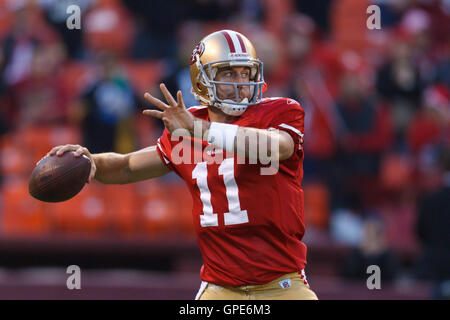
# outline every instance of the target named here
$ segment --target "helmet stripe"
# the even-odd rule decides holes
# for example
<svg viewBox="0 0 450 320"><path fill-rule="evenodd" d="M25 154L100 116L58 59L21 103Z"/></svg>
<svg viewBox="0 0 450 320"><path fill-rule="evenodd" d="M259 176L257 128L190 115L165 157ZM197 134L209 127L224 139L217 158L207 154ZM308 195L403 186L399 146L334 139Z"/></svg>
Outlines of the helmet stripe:
<svg viewBox="0 0 450 320"><path fill-rule="evenodd" d="M237 38L238 38L242 53L246 53L246 50L244 42L240 34L236 33L235 34Z"/></svg>
<svg viewBox="0 0 450 320"><path fill-rule="evenodd" d="M235 48L232 38L231 40L231 36L227 33L229 32L224 31L220 32L223 34L227 41L231 53L235 53Z"/></svg>

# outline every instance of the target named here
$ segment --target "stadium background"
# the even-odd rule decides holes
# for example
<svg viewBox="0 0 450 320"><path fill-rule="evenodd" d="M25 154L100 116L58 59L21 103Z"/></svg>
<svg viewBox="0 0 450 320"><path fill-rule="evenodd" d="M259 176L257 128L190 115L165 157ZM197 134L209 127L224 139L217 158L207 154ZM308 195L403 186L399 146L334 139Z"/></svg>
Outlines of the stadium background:
<svg viewBox="0 0 450 320"><path fill-rule="evenodd" d="M195 45L206 33L225 28L242 32L253 42L263 62L268 89L265 96L286 96L299 100L306 112L304 185L307 229L304 241L308 247L308 264L306 271L310 283L320 299L426 299L450 296L449 287L441 279L450 278L449 249L449 196L440 202L432 202L436 213L431 222L426 199L429 194L443 188L446 175L440 164L449 141L450 3L444 0L318 0L314 1L274 0L187 0L128 0L30 1L0 0L0 160L1 167L0 222L0 299L54 299L103 298L112 299L193 299L200 285L199 270L201 263L190 216L191 200L184 183L174 174L136 184L113 186L93 182L74 198L64 203L49 204L36 201L28 195L28 178L36 162L54 146L68 143L85 145L92 152L114 151L126 153L155 143L164 128L159 121L142 116L140 110L150 107L142 98L145 90L159 95L158 84L164 81L173 92L181 88L188 106L196 104L189 92L188 60ZM366 29L367 7L375 3L381 7L381 30ZM368 290L366 267L372 264L380 265L382 290ZM72 3L81 7L81 30L68 30L66 9ZM72 264L81 266L81 290L68 290L66 268ZM434 243L443 243L436 256L436 249ZM440 271L431 268L440 264Z"/></svg>

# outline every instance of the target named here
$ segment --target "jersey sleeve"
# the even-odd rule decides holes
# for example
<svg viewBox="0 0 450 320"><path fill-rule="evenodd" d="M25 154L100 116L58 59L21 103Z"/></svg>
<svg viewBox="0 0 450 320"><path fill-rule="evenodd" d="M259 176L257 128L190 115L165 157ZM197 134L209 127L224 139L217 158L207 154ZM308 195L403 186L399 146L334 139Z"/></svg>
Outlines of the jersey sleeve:
<svg viewBox="0 0 450 320"><path fill-rule="evenodd" d="M294 142L294 152L291 158L297 155L299 158L303 153L302 147L304 140L304 136L305 132L304 125L305 112L298 102L291 99L287 99L285 104L276 109L275 114L271 118L269 125L269 130L273 130L275 129L284 131L288 133L292 138Z"/></svg>
<svg viewBox="0 0 450 320"><path fill-rule="evenodd" d="M173 171L175 171L175 169L172 163L171 155L172 147L170 140L170 134L166 128L165 128L160 138L158 138L157 143L157 151L163 163Z"/></svg>

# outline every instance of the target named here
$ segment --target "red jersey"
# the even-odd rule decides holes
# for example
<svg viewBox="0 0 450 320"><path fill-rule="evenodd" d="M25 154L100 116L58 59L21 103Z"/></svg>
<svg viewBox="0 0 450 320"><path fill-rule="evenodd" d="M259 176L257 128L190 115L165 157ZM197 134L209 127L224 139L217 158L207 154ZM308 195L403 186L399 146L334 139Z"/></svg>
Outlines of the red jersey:
<svg viewBox="0 0 450 320"><path fill-rule="evenodd" d="M303 174L302 164L303 158L304 110L295 100L284 98L269 98L256 105L249 106L245 112L232 123L240 126L264 129L273 128L285 131L291 135L295 144L294 152L290 158L280 161L278 171L271 175L262 175L260 169L268 164L237 161L237 157L227 152L222 161L212 162L198 156L198 152L204 152L208 145L206 141L194 138L174 139L166 129L158 140L157 149L162 161L179 175L187 184L193 198L193 208L192 213L200 250L203 258L201 273L201 280L224 286L238 286L246 284L262 284L267 283L285 274L302 270L306 263L306 247L301 241L305 231L304 220L303 192L301 186ZM195 117L209 121L207 107L194 107L188 109ZM222 153L221 149L214 148L211 152L204 153L213 157ZM193 161L180 161L180 155ZM181 144L186 144L186 149L181 148Z"/></svg>

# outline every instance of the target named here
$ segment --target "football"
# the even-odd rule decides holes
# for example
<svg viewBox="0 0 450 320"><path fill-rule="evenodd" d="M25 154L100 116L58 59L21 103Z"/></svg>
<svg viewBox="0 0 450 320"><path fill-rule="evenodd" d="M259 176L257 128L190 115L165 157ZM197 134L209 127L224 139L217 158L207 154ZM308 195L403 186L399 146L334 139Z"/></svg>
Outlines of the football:
<svg viewBox="0 0 450 320"><path fill-rule="evenodd" d="M35 198L41 201L48 202L58 202L65 201L73 197L81 191L90 176L91 164L89 158L83 155L79 157L75 157L73 152L66 152L61 156L46 156L38 162L31 175L29 183L29 193Z"/></svg>

